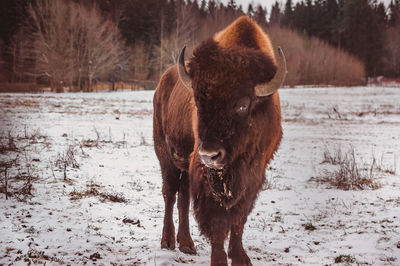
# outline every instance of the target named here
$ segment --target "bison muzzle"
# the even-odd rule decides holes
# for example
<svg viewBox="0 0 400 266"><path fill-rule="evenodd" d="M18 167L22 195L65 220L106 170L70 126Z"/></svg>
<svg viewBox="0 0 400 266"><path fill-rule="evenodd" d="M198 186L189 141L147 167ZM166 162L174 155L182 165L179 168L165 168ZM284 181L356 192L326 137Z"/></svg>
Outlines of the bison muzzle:
<svg viewBox="0 0 400 266"><path fill-rule="evenodd" d="M230 232L228 255L232 260L232 265L252 265L242 245L242 236L245 223L265 179L265 169L278 147L282 136L280 103L277 90L282 85L286 72L286 62L282 51L278 48L276 57L268 36L257 24L247 17L243 16L198 46L187 62L184 58L185 46L181 51L177 65L170 68L163 74L154 96L154 141L155 151L160 162L163 181L162 191L165 203L164 225L161 242L161 248L175 249L175 229L172 217L177 192L178 194L179 226L177 238L181 252L192 254L196 252L189 230L188 211L191 197L193 201L194 214L202 234L211 241L211 265L227 265L227 256L224 249L224 242Z"/></svg>

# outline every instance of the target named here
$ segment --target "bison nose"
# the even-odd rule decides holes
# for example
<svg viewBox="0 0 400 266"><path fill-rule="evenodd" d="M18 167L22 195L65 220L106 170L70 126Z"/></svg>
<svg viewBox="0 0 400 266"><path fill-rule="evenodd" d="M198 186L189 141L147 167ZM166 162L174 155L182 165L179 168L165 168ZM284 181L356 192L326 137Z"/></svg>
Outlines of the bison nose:
<svg viewBox="0 0 400 266"><path fill-rule="evenodd" d="M221 169L224 167L224 162L226 151L221 147L220 147L216 149L205 149L201 147L200 147L198 152L201 160L203 164L210 168Z"/></svg>

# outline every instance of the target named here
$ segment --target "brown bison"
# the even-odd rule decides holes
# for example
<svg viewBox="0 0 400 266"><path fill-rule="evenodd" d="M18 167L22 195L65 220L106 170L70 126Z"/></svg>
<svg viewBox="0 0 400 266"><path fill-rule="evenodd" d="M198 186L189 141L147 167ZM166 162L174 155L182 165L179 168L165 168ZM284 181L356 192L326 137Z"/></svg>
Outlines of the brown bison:
<svg viewBox="0 0 400 266"><path fill-rule="evenodd" d="M195 216L201 232L211 241L211 265L227 265L227 256L224 249L224 242L230 232L228 256L232 259L232 265L252 265L242 245L242 236L245 223L265 179L265 169L278 147L282 136L280 104L277 90L283 82L286 72L286 63L282 51L278 48L278 60L276 60L269 38L255 22L245 16L238 19L225 29L207 40L197 47L189 61L185 64L184 55L185 47L180 53L178 65L169 68L161 78L154 96L154 138L155 150L160 163L163 181L162 191L165 203L165 212L161 248L175 249L175 231L172 217L174 204L178 193L179 226L177 240L181 251L187 253L196 253L189 229L188 212L191 194Z"/></svg>

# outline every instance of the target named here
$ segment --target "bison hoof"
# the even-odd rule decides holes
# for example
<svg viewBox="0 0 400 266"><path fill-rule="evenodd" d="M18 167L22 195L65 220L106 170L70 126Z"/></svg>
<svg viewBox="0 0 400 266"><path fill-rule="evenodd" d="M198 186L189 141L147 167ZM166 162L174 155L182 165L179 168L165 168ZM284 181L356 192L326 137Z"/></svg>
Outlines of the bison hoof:
<svg viewBox="0 0 400 266"><path fill-rule="evenodd" d="M161 242L161 248L164 249L174 250L175 248L175 239L173 238L167 239L163 237L162 241Z"/></svg>
<svg viewBox="0 0 400 266"><path fill-rule="evenodd" d="M243 248L239 248L233 249L230 247L229 248L228 255L230 259L231 257L232 262L232 266L237 266L242 265L251 266L252 264L250 259L247 255Z"/></svg>
<svg viewBox="0 0 400 266"><path fill-rule="evenodd" d="M180 245L179 248L180 251L187 254L192 254L192 255L196 254L196 248L195 250L194 246L192 246Z"/></svg>
<svg viewBox="0 0 400 266"><path fill-rule="evenodd" d="M211 266L226 266L228 265L227 258L225 251L223 249L221 250L213 250L211 256Z"/></svg>
<svg viewBox="0 0 400 266"><path fill-rule="evenodd" d="M228 266L228 264L226 260L221 260L213 261L212 259L211 264L211 266Z"/></svg>
<svg viewBox="0 0 400 266"><path fill-rule="evenodd" d="M195 249L193 241L189 234L184 234L180 232L178 234L177 240L179 244L179 250L184 253L189 254L196 254L196 249Z"/></svg>
<svg viewBox="0 0 400 266"><path fill-rule="evenodd" d="M242 265L248 266L252 266L252 264L250 258L245 253L243 254L233 254L230 256L232 260L232 266L244 266Z"/></svg>

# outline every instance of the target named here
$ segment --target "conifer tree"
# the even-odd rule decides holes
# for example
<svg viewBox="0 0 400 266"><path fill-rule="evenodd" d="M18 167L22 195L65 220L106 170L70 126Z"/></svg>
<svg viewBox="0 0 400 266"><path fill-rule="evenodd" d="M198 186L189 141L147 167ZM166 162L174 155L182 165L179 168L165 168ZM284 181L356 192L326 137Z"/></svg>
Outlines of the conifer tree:
<svg viewBox="0 0 400 266"><path fill-rule="evenodd" d="M256 11L254 13L253 19L261 26L266 26L267 24L266 18L267 16L267 10L265 9L260 5L258 5Z"/></svg>
<svg viewBox="0 0 400 266"><path fill-rule="evenodd" d="M248 15L251 19L254 15L254 11L252 3L249 3L247 10L247 17Z"/></svg>
<svg viewBox="0 0 400 266"><path fill-rule="evenodd" d="M284 17L283 24L288 27L290 28L292 27L293 11L293 7L292 0L287 0L285 5L284 12Z"/></svg>
<svg viewBox="0 0 400 266"><path fill-rule="evenodd" d="M272 5L271 12L269 20L269 23L273 25L281 25L281 20L282 16L279 4L277 0L273 6Z"/></svg>

